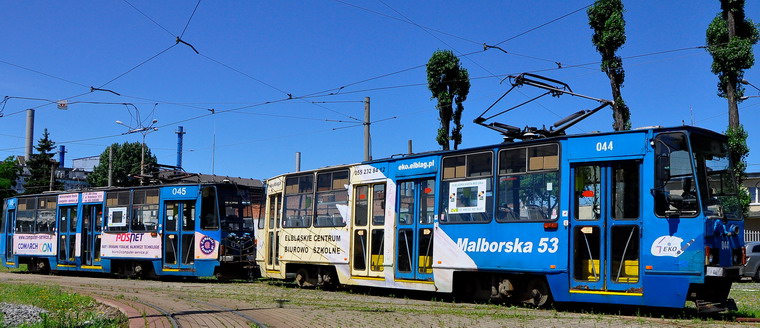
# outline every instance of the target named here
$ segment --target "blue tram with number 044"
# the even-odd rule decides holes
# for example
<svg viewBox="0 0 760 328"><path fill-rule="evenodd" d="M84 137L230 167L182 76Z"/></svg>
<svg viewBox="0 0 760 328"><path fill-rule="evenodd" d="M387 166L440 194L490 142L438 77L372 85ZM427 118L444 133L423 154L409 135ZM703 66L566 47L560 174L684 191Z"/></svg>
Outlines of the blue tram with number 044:
<svg viewBox="0 0 760 328"><path fill-rule="evenodd" d="M256 180L257 184L244 186L228 183L207 183L97 189L91 191L26 195L5 199L0 227L1 244L0 249L4 266L15 268L27 263L29 270L35 272L58 271L78 271L112 273L124 276L240 276L254 270L255 244L253 238L255 222L258 218L263 200L263 186Z"/></svg>
<svg viewBox="0 0 760 328"><path fill-rule="evenodd" d="M341 284L460 293L467 296L513 300L542 305L549 301L621 304L679 308L693 300L701 311L715 311L733 307L727 296L744 263L743 220L729 161L726 136L698 128L685 126L672 128L655 127L619 132L550 137L461 150L432 152L286 174L267 180L266 217L259 222L257 259L263 277L295 279L300 285Z"/></svg>

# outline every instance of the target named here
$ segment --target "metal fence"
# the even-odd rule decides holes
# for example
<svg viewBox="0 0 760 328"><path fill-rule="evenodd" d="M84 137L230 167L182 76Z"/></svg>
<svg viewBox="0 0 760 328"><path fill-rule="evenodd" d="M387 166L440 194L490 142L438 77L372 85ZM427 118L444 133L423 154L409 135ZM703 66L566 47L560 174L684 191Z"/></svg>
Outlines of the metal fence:
<svg viewBox="0 0 760 328"><path fill-rule="evenodd" d="M745 242L753 242L760 241L760 231L745 230Z"/></svg>

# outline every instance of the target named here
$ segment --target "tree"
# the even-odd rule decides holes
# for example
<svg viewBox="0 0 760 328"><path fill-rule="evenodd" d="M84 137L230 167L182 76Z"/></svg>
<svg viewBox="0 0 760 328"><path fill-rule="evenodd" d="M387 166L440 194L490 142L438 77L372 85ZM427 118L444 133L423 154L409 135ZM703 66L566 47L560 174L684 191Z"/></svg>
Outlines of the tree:
<svg viewBox="0 0 760 328"><path fill-rule="evenodd" d="M464 108L463 103L466 99L470 88L470 84L468 71L460 66L460 60L449 50L438 50L433 53L427 65L427 77L428 87L432 94L431 99L437 99L437 103L436 107L439 112L440 127L437 134L436 141L441 145L443 150L449 150L450 144L449 140L454 142L453 148L457 149L462 140L462 128L461 119ZM454 126L449 136L450 124L453 121ZM456 104L456 109L452 108L454 103Z"/></svg>
<svg viewBox="0 0 760 328"><path fill-rule="evenodd" d="M613 127L615 131L627 130L631 128L630 111L622 98L621 91L624 82L625 76L621 57L617 56L616 51L626 42L625 27L625 21L623 16L624 8L621 0L597 0L587 11L590 26L594 31L592 41L602 58L601 68L609 78L614 102L613 109Z"/></svg>
<svg viewBox="0 0 760 328"><path fill-rule="evenodd" d="M15 196L17 192L12 189L16 186L18 177L22 174L22 168L18 164L17 159L13 156L8 156L4 161L0 162L0 199Z"/></svg>
<svg viewBox="0 0 760 328"><path fill-rule="evenodd" d="M99 163L88 177L88 182L93 186L108 186L109 147L113 149L113 157L112 174L114 186L138 186L141 180L135 177L140 175L141 149L141 142L126 142L122 144L115 143L105 149L101 154ZM157 158L151 152L147 145L145 148L145 172L150 173L152 168L157 162Z"/></svg>
<svg viewBox="0 0 760 328"><path fill-rule="evenodd" d="M25 194L34 194L49 190L51 182L51 178L54 180L54 177L51 177L51 170L58 164L53 158L54 154L53 150L55 146L55 142L51 140L48 130L44 128L43 136L39 141L35 149L38 153L32 154L30 159L26 162L31 176L25 181ZM52 182L53 190L61 189L62 185L55 181Z"/></svg>
<svg viewBox="0 0 760 328"><path fill-rule="evenodd" d="M745 174L746 165L745 159L749 151L746 141L748 135L740 122L738 110L738 103L742 101L744 90L741 84L745 69L751 68L754 63L754 58L752 46L758 42L758 28L750 19L745 18L744 7L744 0L721 0L721 11L712 21L709 25L706 32L707 51L713 56L713 62L711 68L712 72L718 76L718 95L727 99L728 104L729 120L728 129L726 133L729 138L729 153L737 181L741 182ZM743 210L747 213L749 206L748 195L744 195L745 191L741 194Z"/></svg>

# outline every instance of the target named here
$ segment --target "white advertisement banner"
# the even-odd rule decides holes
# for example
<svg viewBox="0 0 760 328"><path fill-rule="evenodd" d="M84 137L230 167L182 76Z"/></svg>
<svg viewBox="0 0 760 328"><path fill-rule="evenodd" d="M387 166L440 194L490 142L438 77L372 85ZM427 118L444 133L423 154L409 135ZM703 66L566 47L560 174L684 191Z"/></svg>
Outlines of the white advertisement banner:
<svg viewBox="0 0 760 328"><path fill-rule="evenodd" d="M211 237L195 231L195 259L218 259L219 242Z"/></svg>
<svg viewBox="0 0 760 328"><path fill-rule="evenodd" d="M59 206L60 205L73 204L77 204L78 202L78 195L77 193L74 193L70 194L64 194L58 195L57 201Z"/></svg>
<svg viewBox="0 0 760 328"><path fill-rule="evenodd" d="M88 192L82 193L82 202L84 203L103 202L104 198L104 192L100 191L102 192Z"/></svg>
<svg viewBox="0 0 760 328"><path fill-rule="evenodd" d="M479 180L455 182L451 182L449 186L449 214L466 213L478 213L485 212L486 206L486 187L487 179Z"/></svg>
<svg viewBox="0 0 760 328"><path fill-rule="evenodd" d="M102 234L101 256L111 258L161 258L161 238L159 235L151 236L151 233L121 233L117 234L107 233Z"/></svg>
<svg viewBox="0 0 760 328"><path fill-rule="evenodd" d="M13 249L15 254L20 255L54 256L56 253L56 235L50 234L15 234L13 237Z"/></svg>

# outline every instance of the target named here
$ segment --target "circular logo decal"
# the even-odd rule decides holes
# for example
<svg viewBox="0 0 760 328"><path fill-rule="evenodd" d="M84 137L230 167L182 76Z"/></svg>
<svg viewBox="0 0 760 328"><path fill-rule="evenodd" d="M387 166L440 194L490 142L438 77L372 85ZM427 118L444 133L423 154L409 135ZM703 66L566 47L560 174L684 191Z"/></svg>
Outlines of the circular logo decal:
<svg viewBox="0 0 760 328"><path fill-rule="evenodd" d="M212 254L215 248L216 242L215 240L208 236L203 236L200 241L200 249L203 254L208 255Z"/></svg>

